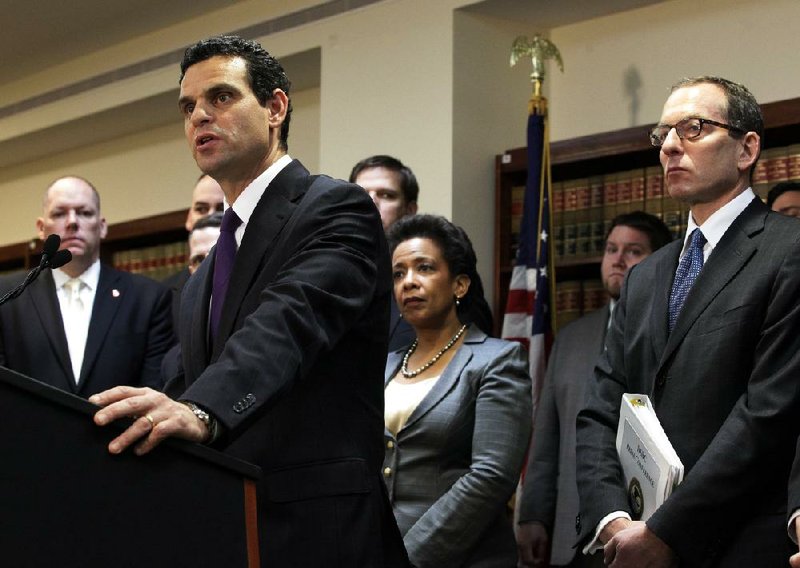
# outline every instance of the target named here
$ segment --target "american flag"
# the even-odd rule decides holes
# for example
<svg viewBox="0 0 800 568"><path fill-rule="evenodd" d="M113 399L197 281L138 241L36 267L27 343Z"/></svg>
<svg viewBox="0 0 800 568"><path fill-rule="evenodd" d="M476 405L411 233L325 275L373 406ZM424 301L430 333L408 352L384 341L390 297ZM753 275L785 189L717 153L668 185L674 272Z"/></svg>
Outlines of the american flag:
<svg viewBox="0 0 800 568"><path fill-rule="evenodd" d="M528 140L527 151L528 169L517 255L512 274L502 331L502 338L522 342L528 349L534 408L539 397L544 378L546 363L553 337L551 303L553 297L554 275L551 230L551 198L550 159L546 118L543 114L531 113L528 120L527 135Z"/></svg>

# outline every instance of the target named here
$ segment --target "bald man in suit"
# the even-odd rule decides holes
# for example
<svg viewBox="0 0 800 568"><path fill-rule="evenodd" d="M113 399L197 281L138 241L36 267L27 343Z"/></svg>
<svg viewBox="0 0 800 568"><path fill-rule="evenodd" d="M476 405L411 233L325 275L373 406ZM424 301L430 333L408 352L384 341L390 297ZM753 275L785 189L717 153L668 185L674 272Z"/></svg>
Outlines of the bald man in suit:
<svg viewBox="0 0 800 568"><path fill-rule="evenodd" d="M0 364L71 393L86 397L117 385L161 387L160 367L163 356L174 340L170 316L170 294L167 288L148 278L119 271L99 262L100 242L106 235L107 225L100 211L100 198L94 186L79 176L66 176L53 182L46 191L42 215L36 222L41 240L54 233L62 237L61 246L72 252L72 260L60 269L45 272L16 300L0 307ZM22 274L0 278L0 293L10 289L22 280ZM79 287L74 293L71 288L73 284Z"/></svg>

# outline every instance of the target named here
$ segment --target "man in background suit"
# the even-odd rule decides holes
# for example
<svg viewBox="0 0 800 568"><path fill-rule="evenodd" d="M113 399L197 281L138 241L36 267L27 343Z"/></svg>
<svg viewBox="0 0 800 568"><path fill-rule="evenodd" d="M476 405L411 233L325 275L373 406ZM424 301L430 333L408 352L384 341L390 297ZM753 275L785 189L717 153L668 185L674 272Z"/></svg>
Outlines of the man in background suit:
<svg viewBox="0 0 800 568"><path fill-rule="evenodd" d="M36 222L39 238L44 239L52 233L61 236L61 247L70 250L73 260L61 268L44 272L18 299L0 307L0 364L69 392L85 397L118 385L161 387L159 368L164 354L174 340L170 320L170 294L165 287L147 278L118 271L100 262L100 241L106 236L107 224L101 214L99 195L90 182L77 176L67 176L54 181L45 192L42 215ZM0 288L4 291L16 286L22 279L22 274L2 278Z"/></svg>
<svg viewBox="0 0 800 568"><path fill-rule="evenodd" d="M186 230L191 234L197 221L217 212L222 212L224 195L222 189L216 181L206 174L201 174L192 192L192 202L187 214L185 225ZM178 318L181 294L183 287L192 273L188 266L166 279L162 282L171 289L173 293L172 313L173 317L173 327L177 331L179 324Z"/></svg>
<svg viewBox="0 0 800 568"><path fill-rule="evenodd" d="M539 401L522 492L518 502L519 524L516 532L520 567L568 566L577 567L603 565L602 555L585 556L575 549L575 520L578 513L578 494L575 479L575 420L583 402L596 360L602 351L611 313L619 297L624 278L629 269L672 240L668 227L658 217L639 211L619 215L612 220L600 268L603 285L610 297L610 303L604 308L593 312L571 323L559 331L549 358L545 382Z"/></svg>
<svg viewBox="0 0 800 568"><path fill-rule="evenodd" d="M763 124L760 108L747 88L719 77L684 79L675 85L651 134L651 143L659 148L668 194L690 206L686 238L661 249L629 271L606 338L606 349L595 370L595 380L577 422L578 485L580 500L579 536L586 552L604 546L605 561L615 566L785 566L790 551L785 522L788 477L798 431L800 404L800 228L796 220L772 212L753 194L749 180L760 150ZM685 467L685 479L646 522L633 520L615 446L621 396L624 392L648 394L666 434Z"/></svg>
<svg viewBox="0 0 800 568"><path fill-rule="evenodd" d="M264 474L258 484L258 522L263 566L404 566L408 563L380 474L383 452L383 371L385 362L391 277L388 251L377 210L359 187L322 176L313 176L287 154L290 84L280 64L256 43L228 35L202 41L187 50L182 65L180 101L187 139L199 168L215 178L224 190L227 205L221 234L213 253L187 283L182 296L180 339L183 373L165 387L168 395L147 389L116 388L90 399L105 407L95 415L100 426L123 416L142 416L108 446L114 454L133 444L140 455L170 436L214 444L229 454L260 466Z"/></svg>
<svg viewBox="0 0 800 568"><path fill-rule="evenodd" d="M800 218L800 182L796 181L787 181L778 183L769 190L767 197L767 204L772 210L782 214Z"/></svg>
<svg viewBox="0 0 800 568"><path fill-rule="evenodd" d="M219 238L221 225L223 216L222 212L215 211L209 215L199 218L194 224L190 232L188 240L189 261L186 270L188 275L193 274L209 254ZM172 346L163 359L161 367L161 373L164 383L179 374L181 353L179 343ZM177 302L179 304L181 290L173 290L173 294L177 295ZM173 321L178 324L178 313L174 313ZM173 308L175 307L176 299L173 297Z"/></svg>
<svg viewBox="0 0 800 568"><path fill-rule="evenodd" d="M369 194L379 211L385 232L387 232L396 221L406 216L416 214L419 189L416 177L411 169L394 157L386 155L375 155L359 161L350 172L349 182L359 184ZM411 326L403 320L396 302L392 299L390 304L389 341L389 353L411 345L416 335Z"/></svg>

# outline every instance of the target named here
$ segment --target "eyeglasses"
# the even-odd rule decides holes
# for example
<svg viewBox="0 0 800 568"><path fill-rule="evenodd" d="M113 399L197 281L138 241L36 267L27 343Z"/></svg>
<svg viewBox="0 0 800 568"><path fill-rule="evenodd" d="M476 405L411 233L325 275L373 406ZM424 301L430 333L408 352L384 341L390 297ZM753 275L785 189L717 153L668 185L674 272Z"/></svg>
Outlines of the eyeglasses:
<svg viewBox="0 0 800 568"><path fill-rule="evenodd" d="M744 134L744 130L733 126L708 119L693 117L684 119L673 125L660 124L653 128L649 134L652 145L660 148L663 144L670 131L674 128L678 137L682 140L692 140L697 138L701 135L704 125L708 124L729 130L729 131Z"/></svg>

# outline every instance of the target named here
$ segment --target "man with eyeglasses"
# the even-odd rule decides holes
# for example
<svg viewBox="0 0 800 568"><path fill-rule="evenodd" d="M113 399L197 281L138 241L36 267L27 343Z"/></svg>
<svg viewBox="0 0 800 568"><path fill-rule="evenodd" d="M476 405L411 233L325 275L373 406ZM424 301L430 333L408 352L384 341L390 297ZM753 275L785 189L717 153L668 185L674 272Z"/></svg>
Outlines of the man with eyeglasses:
<svg viewBox="0 0 800 568"><path fill-rule="evenodd" d="M791 551L785 520L787 485L800 420L800 253L800 234L796 221L772 212L753 193L749 181L760 151L763 126L761 110L752 94L743 86L715 76L680 80L673 88L650 139L659 148L668 194L690 206L686 237L662 248L629 271L606 341L606 349L595 369L595 380L577 422L577 471L581 513L576 524L585 553L602 547L606 563L620 568L638 566L784 566ZM685 479L646 522L633 519L615 447L621 396L625 393L645 393L652 398L657 416L685 468Z"/></svg>

